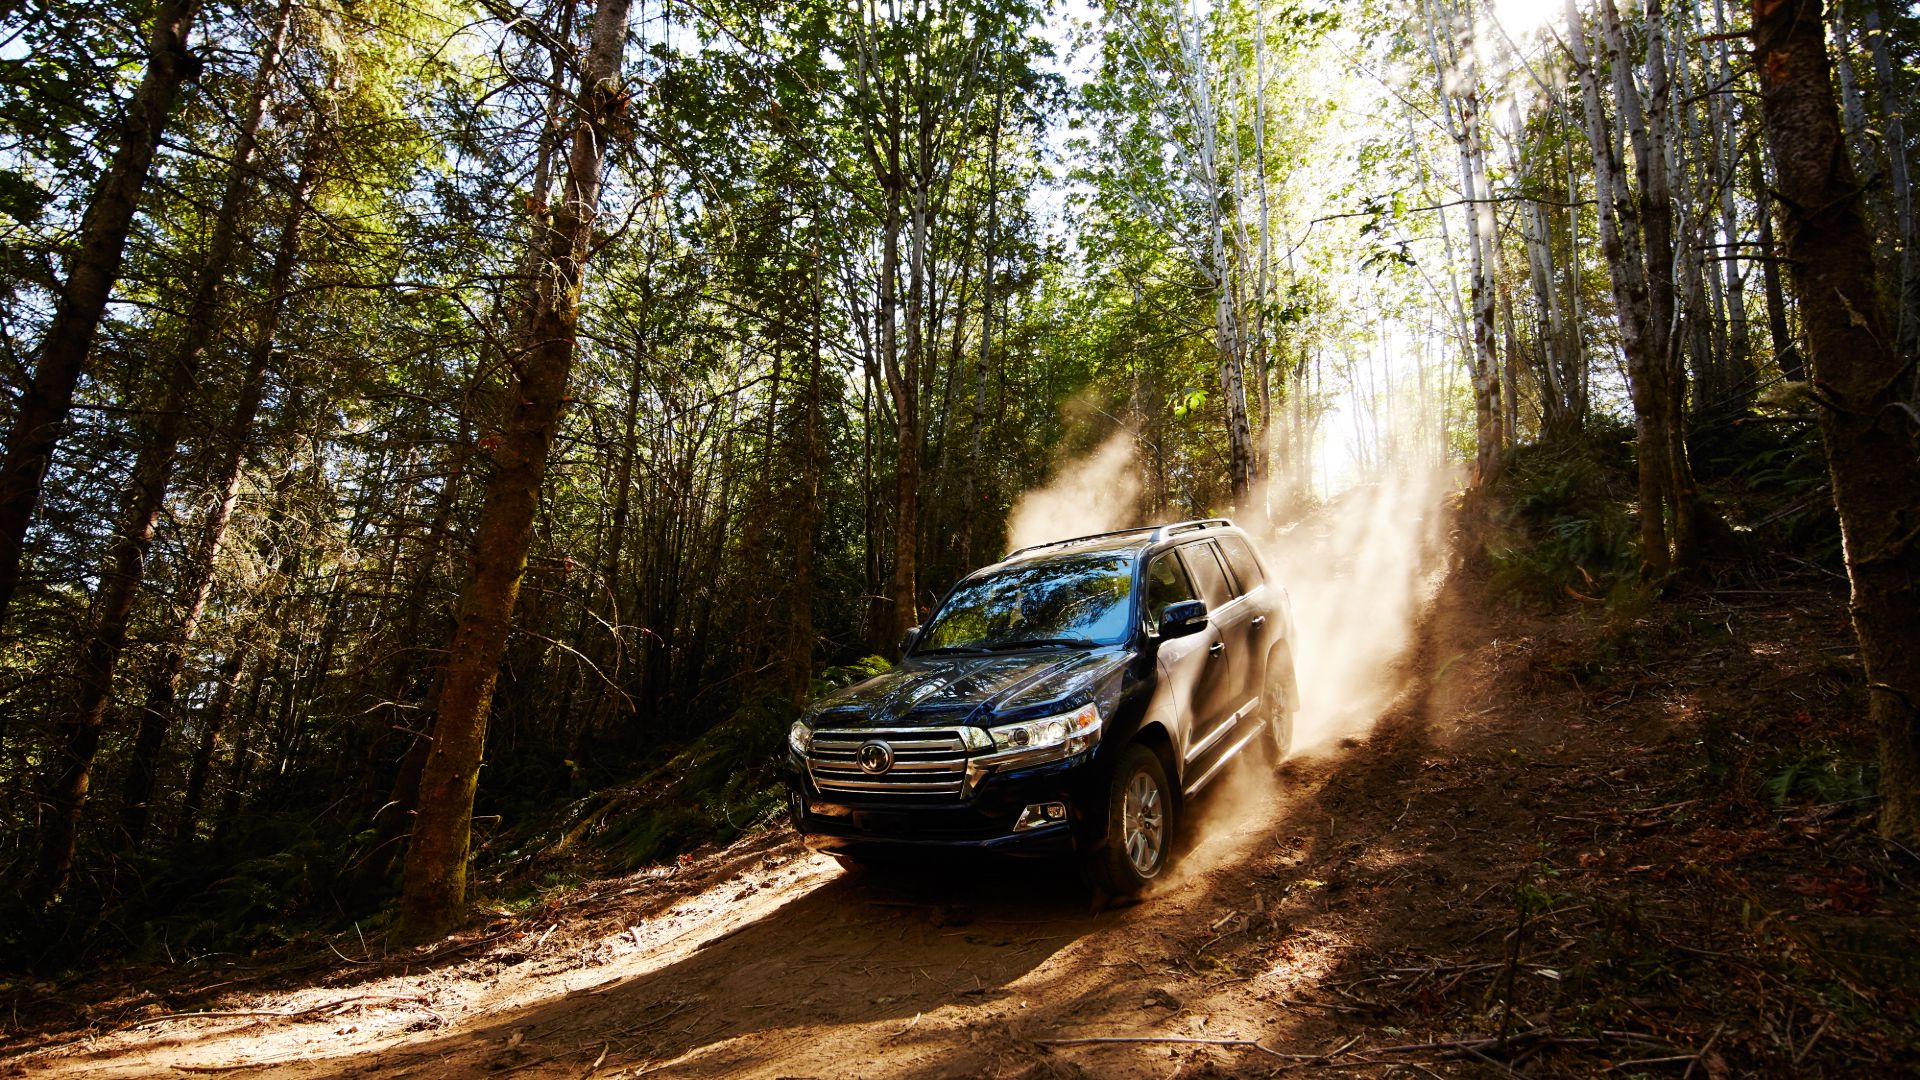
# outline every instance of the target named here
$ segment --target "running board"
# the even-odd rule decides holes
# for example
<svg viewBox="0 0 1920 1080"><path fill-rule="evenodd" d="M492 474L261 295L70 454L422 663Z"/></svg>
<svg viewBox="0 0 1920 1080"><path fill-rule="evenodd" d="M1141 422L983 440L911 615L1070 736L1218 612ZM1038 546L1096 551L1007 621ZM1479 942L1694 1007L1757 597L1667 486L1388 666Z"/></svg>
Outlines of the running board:
<svg viewBox="0 0 1920 1080"><path fill-rule="evenodd" d="M1219 774L1224 767L1236 758L1239 753L1250 743L1265 733L1257 728L1227 751L1209 770L1183 791L1183 797L1190 797L1198 793Z"/></svg>
<svg viewBox="0 0 1920 1080"><path fill-rule="evenodd" d="M1183 764L1189 764L1234 730L1240 721L1250 712L1259 706L1261 698L1257 696L1233 714L1197 745L1190 747L1184 755Z"/></svg>

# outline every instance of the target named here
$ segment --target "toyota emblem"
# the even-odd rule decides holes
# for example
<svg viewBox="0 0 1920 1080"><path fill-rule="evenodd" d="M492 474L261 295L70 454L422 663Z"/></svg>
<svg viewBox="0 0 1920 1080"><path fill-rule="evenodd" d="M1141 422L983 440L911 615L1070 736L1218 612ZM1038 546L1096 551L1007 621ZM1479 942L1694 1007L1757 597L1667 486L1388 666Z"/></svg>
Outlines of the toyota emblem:
<svg viewBox="0 0 1920 1080"><path fill-rule="evenodd" d="M872 774L883 774L890 770L894 761L893 749L887 742L874 740L865 743L858 748L856 756L859 765L863 771Z"/></svg>

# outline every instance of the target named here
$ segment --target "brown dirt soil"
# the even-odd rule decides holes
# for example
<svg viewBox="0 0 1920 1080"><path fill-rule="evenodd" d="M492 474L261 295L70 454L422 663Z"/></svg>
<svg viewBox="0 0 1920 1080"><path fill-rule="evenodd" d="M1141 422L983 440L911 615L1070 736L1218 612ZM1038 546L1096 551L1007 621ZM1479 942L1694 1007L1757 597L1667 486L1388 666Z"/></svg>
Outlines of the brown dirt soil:
<svg viewBox="0 0 1920 1080"><path fill-rule="evenodd" d="M112 972L95 986L51 987L14 1022L0 1075L377 1077L1217 1076L1329 1071L1346 1075L1860 1076L1914 1073L1920 861L1872 837L1870 798L1817 803L1794 792L1778 807L1758 794L1779 771L1778 745L1858 750L1859 683L1840 600L1830 585L1798 580L1678 597L1638 622L1585 609L1539 616L1488 601L1472 571L1456 570L1441 589L1403 671L1407 687L1366 738L1280 768L1276 784L1247 770L1190 812L1191 846L1171 881L1138 905L1098 912L1064 866L968 864L847 873L777 829L655 871L594 883L525 916L498 920L429 952L379 957L348 936L316 971Z"/></svg>

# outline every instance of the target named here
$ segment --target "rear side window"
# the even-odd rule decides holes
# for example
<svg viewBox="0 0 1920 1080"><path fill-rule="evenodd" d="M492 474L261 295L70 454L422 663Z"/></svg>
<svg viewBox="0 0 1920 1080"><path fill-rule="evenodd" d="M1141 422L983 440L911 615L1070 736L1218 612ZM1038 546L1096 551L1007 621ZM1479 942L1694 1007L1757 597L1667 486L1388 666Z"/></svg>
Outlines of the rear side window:
<svg viewBox="0 0 1920 1080"><path fill-rule="evenodd" d="M1200 542L1184 546L1180 550L1203 599L1211 611L1224 606L1234 595L1212 542Z"/></svg>
<svg viewBox="0 0 1920 1080"><path fill-rule="evenodd" d="M1158 627L1166 608L1175 603L1195 598L1188 579L1178 560L1170 552L1153 559L1148 568L1146 597L1147 615L1151 626Z"/></svg>
<svg viewBox="0 0 1920 1080"><path fill-rule="evenodd" d="M1260 566L1251 549L1244 539L1229 534L1218 537L1218 543L1239 583L1242 593L1250 592L1264 581Z"/></svg>

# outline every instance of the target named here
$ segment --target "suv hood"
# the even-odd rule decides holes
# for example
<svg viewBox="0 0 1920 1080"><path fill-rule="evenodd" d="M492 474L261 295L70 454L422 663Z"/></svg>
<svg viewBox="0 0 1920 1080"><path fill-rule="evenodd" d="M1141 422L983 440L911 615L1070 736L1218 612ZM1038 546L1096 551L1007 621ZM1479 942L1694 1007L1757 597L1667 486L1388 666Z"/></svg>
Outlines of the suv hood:
<svg viewBox="0 0 1920 1080"><path fill-rule="evenodd" d="M999 716L1046 705L1079 694L1089 694L1105 676L1124 663L1128 654L1123 645L1082 649L1047 649L979 655L912 657L884 673L821 700L811 721L814 726L838 729L870 729L935 726L968 723L987 725Z"/></svg>

